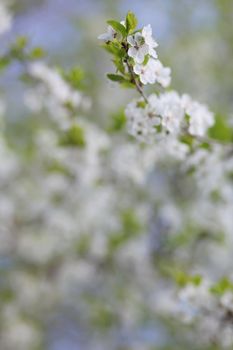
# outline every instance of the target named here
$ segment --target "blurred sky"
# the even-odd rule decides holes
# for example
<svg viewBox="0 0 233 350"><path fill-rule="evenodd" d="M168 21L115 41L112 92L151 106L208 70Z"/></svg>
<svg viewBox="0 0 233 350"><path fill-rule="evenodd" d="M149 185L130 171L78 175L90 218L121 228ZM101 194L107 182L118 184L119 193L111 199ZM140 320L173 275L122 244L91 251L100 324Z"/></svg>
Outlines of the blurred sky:
<svg viewBox="0 0 233 350"><path fill-rule="evenodd" d="M64 47L64 39L71 43L78 42L79 37L77 29L75 32L75 24L79 21L91 20L95 22L96 26L96 35L100 27L98 22L98 18L105 19L118 14L123 17L128 10L134 11L139 19L141 25L148 23L152 24L156 37L161 38L172 36L172 24L170 16L177 6L173 6L178 2L174 0L112 0L32 0L30 1L22 0L23 6L19 7L12 33L14 36L15 34L28 35L32 40L33 44L39 44L44 46L48 49L59 50ZM184 7L179 6L178 10L186 11L186 16L191 14L191 21L190 26L197 30L206 25L210 25L215 16L214 8L211 5L211 1L208 0L204 1L181 0L180 3L184 2ZM66 45L66 50L72 50L72 45Z"/></svg>

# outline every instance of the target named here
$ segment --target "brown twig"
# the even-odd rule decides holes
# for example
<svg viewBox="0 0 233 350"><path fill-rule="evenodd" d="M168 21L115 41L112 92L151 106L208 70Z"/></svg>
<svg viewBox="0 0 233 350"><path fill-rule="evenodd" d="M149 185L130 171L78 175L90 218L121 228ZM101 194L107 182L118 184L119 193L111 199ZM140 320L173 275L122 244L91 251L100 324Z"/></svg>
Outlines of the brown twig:
<svg viewBox="0 0 233 350"><path fill-rule="evenodd" d="M148 103L148 100L143 91L143 90L137 80L135 76L135 74L132 67L128 61L127 59L126 62L126 63L130 74L134 84L135 84L136 88L139 93L143 98L146 103Z"/></svg>

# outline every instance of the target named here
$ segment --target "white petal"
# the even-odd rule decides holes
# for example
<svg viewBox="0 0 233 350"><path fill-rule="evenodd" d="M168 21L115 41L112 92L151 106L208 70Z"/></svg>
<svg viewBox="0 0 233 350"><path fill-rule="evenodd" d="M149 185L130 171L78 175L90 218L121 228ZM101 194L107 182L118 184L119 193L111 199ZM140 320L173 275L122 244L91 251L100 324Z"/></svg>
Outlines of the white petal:
<svg viewBox="0 0 233 350"><path fill-rule="evenodd" d="M134 37L135 36L130 35L132 36L128 36L127 38L127 42L132 46L134 46L136 43Z"/></svg>
<svg viewBox="0 0 233 350"><path fill-rule="evenodd" d="M139 49L144 55L144 56L148 54L149 52L149 48L147 44L145 44Z"/></svg>
<svg viewBox="0 0 233 350"><path fill-rule="evenodd" d="M135 61L140 64L143 63L145 56L145 54L140 50L138 50L136 56L135 57Z"/></svg>
<svg viewBox="0 0 233 350"><path fill-rule="evenodd" d="M142 67L142 66L138 64L137 63L134 67L134 70L135 74L139 75L140 73L141 75Z"/></svg>
<svg viewBox="0 0 233 350"><path fill-rule="evenodd" d="M154 48L158 47L158 43L151 37L147 37L145 40L148 45L152 48Z"/></svg>
<svg viewBox="0 0 233 350"><path fill-rule="evenodd" d="M148 36L152 36L152 29L150 24L146 26L145 26L142 31L142 35L145 37Z"/></svg>
<svg viewBox="0 0 233 350"><path fill-rule="evenodd" d="M169 77L166 79L164 79L161 85L165 88L166 88L170 85L171 81L171 78Z"/></svg>
<svg viewBox="0 0 233 350"><path fill-rule="evenodd" d="M147 79L150 84L155 84L156 80L156 77L154 73L153 75L152 71L148 76L148 79Z"/></svg>
<svg viewBox="0 0 233 350"><path fill-rule="evenodd" d="M109 35L113 35L117 32L110 26L108 26L107 31L107 32Z"/></svg>
<svg viewBox="0 0 233 350"><path fill-rule="evenodd" d="M147 81L149 82L147 83L154 84L156 80L156 77L154 71L149 68L148 68L145 73Z"/></svg>
<svg viewBox="0 0 233 350"><path fill-rule="evenodd" d="M150 58L147 64L150 69L156 71L158 66L158 62L160 61L151 58L151 60Z"/></svg>
<svg viewBox="0 0 233 350"><path fill-rule="evenodd" d="M153 58L157 58L158 56L156 52L153 48L150 47L149 49L149 53Z"/></svg>
<svg viewBox="0 0 233 350"><path fill-rule="evenodd" d="M140 80L142 83L142 84L146 85L148 83L146 78L142 73L140 76Z"/></svg>
<svg viewBox="0 0 233 350"><path fill-rule="evenodd" d="M98 38L99 40L104 41L108 41L108 37L109 37L107 33L105 33L98 36Z"/></svg>
<svg viewBox="0 0 233 350"><path fill-rule="evenodd" d="M138 50L133 47L131 47L130 49L129 47L128 54L129 56L133 58L137 58L136 57L138 53ZM140 63L139 61L138 63Z"/></svg>

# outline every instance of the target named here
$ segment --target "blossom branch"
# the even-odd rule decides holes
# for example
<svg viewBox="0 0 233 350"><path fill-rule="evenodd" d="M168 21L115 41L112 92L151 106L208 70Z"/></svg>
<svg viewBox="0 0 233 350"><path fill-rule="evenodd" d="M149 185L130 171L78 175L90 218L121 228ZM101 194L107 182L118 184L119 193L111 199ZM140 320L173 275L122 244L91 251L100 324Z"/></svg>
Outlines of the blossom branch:
<svg viewBox="0 0 233 350"><path fill-rule="evenodd" d="M193 140L200 144L206 143L211 146L220 145L231 155L233 148L231 141L225 142L218 138L209 138L208 134L208 130L213 127L218 128L213 114L207 106L196 101L186 94L180 96L176 91L171 91L158 94L154 94L148 97L144 91L144 86L148 84L158 84L165 89L170 85L171 79L171 69L165 66L159 61L156 49L158 45L152 35L152 28L150 24L141 29L137 29L137 19L132 13L128 13L125 20L120 22L112 20L108 22L107 32L99 36L99 39L105 43L105 49L114 56L113 61L116 67L116 74L108 74L108 78L113 81L123 85L133 85L142 98L143 102L139 99L128 104L126 108L125 113L128 121L127 125L129 133L134 136L140 141L148 143L152 143L159 139L171 136L178 144L182 143L191 149L193 145Z"/></svg>

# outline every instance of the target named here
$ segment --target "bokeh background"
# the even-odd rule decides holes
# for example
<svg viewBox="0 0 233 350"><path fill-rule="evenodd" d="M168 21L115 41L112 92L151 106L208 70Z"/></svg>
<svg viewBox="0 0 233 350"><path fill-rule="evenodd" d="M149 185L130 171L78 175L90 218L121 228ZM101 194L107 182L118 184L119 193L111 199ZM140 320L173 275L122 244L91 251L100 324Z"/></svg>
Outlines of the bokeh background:
<svg viewBox="0 0 233 350"><path fill-rule="evenodd" d="M233 2L229 0L116 0L18 0L12 2L11 7L14 17L12 29L2 37L1 51L3 52L16 36L28 36L31 46L42 46L47 54L45 60L50 64L68 69L73 66L81 66L85 72L85 83L83 89L91 97L93 105L86 118L97 123L101 127L108 129L111 124L111 116L124 106L136 93L110 85L105 74L113 69L108 56L100 47L97 36L105 31L107 19L115 18L121 20L129 9L137 15L140 25L152 24L155 39L160 43L158 51L161 61L172 69L172 87L181 93L187 92L200 101L208 104L210 108L227 120L233 113ZM64 314L62 308L53 314L44 326L46 335L45 350L72 350L101 349L101 342L96 343L91 329L81 327L70 303ZM30 138L31 130L36 128L37 122L34 117L28 114L22 101L23 97L22 83L15 78L23 67L15 63L1 76L0 89L7 102L7 113L6 128L9 138L14 145L27 143L26 139ZM116 339L122 338L122 344L128 344L129 339L139 339L138 345L132 346L133 350L144 349L143 342L161 347L172 342L176 335L166 332L166 327L159 322L150 327L141 328L131 333L118 332L113 328L105 343L111 349L128 350L127 346L115 347ZM4 257L0 261L0 267L4 281L5 269L10 269L8 262ZM177 349L185 348L181 340L177 341ZM176 337L182 339L182 330ZM117 273L113 268L110 275ZM72 302L75 309L75 298ZM108 318L106 322L112 322Z"/></svg>

